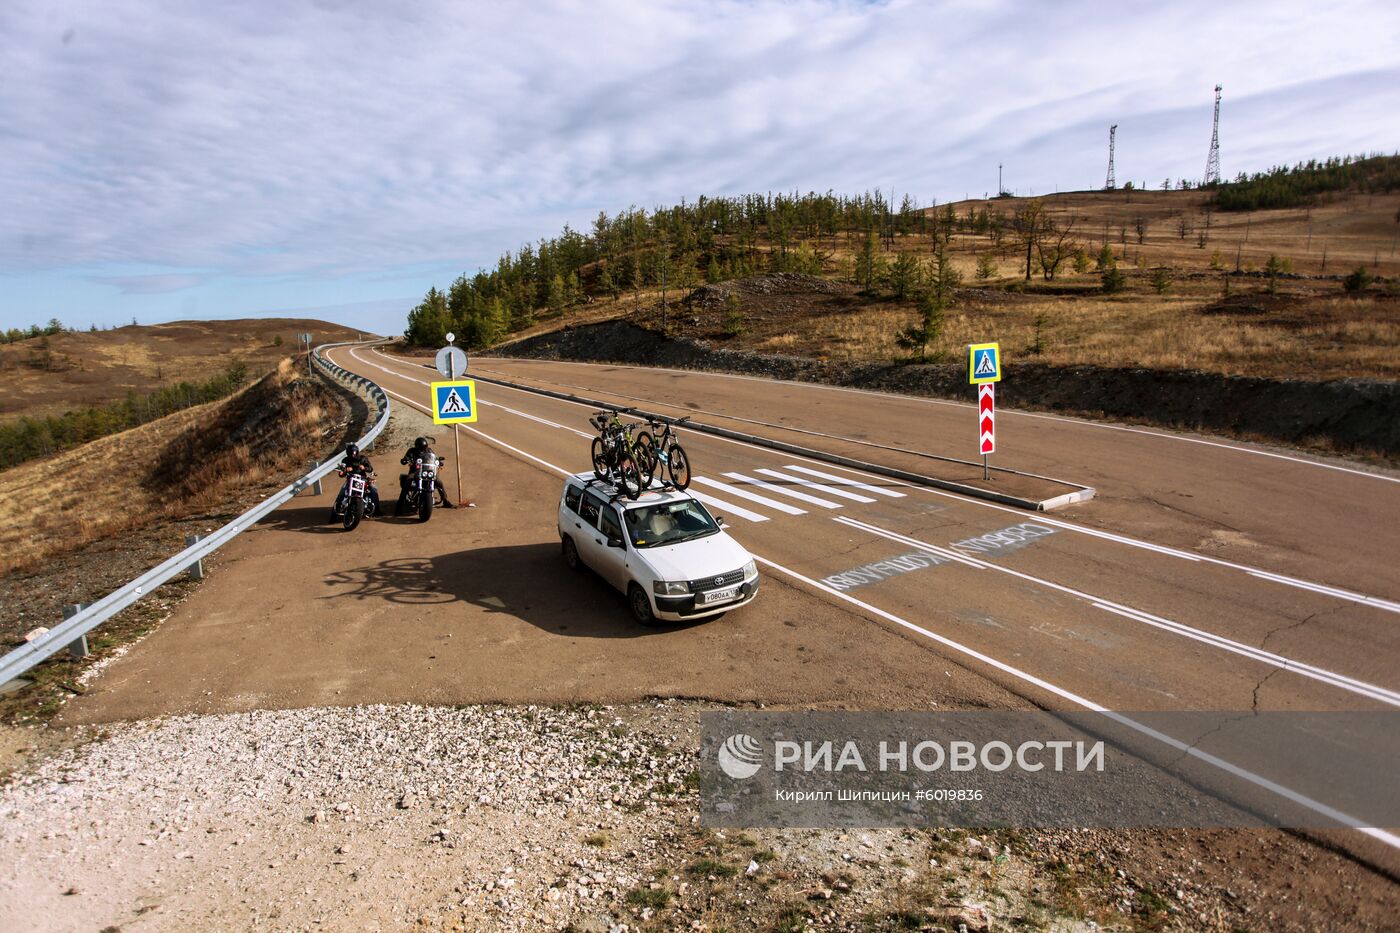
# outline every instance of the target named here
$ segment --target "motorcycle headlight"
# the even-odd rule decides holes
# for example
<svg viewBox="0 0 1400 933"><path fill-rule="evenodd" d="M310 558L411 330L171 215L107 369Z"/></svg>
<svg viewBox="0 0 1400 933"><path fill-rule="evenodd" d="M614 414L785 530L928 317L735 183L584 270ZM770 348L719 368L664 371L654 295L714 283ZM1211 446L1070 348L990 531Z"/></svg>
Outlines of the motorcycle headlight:
<svg viewBox="0 0 1400 933"><path fill-rule="evenodd" d="M689 594L689 587L687 582L674 582L658 580L654 581L653 588L655 595L662 596L681 596Z"/></svg>
<svg viewBox="0 0 1400 933"><path fill-rule="evenodd" d="M751 559L743 566L743 575L746 580L757 576L757 571L756 562Z"/></svg>

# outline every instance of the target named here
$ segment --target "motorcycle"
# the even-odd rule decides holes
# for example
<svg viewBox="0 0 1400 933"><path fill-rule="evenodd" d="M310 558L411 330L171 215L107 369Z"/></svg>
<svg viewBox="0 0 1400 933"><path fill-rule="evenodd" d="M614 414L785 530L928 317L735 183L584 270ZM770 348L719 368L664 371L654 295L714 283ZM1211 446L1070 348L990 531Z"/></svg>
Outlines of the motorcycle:
<svg viewBox="0 0 1400 933"><path fill-rule="evenodd" d="M345 478L346 482L331 511L330 522L340 520L347 531L354 530L363 518L373 515L375 510L374 499L367 495L370 479L363 473L340 470L337 475Z"/></svg>
<svg viewBox="0 0 1400 933"><path fill-rule="evenodd" d="M416 458L410 465L410 471L401 483L401 491L396 507L396 516L402 516L416 511L421 522L430 520L435 504L435 487L437 474L443 459L430 453L429 456Z"/></svg>

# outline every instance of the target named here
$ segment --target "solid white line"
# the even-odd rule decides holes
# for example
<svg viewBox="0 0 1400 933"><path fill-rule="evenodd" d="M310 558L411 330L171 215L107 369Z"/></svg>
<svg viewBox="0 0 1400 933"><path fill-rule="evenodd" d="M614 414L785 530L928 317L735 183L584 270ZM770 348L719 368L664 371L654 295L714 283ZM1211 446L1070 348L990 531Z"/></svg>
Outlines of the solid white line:
<svg viewBox="0 0 1400 933"><path fill-rule="evenodd" d="M492 402L485 399L480 399L480 405L497 408L507 412L537 423L567 431L584 438L592 438L592 434L525 412L515 409L497 402ZM431 382L403 373L380 366L364 359L352 348L350 352L357 360L400 378L427 386L431 386ZM379 355L384 356L380 351L375 350Z"/></svg>
<svg viewBox="0 0 1400 933"><path fill-rule="evenodd" d="M1272 666L1396 707L1400 707L1400 693L1380 686L1257 648L1173 620L1167 619L1001 565L964 556L984 568L1008 575L1061 592L1128 619L1179 635ZM896 542L930 550L941 555L949 555L951 551L918 539L846 517L837 517L835 521Z"/></svg>
<svg viewBox="0 0 1400 933"><path fill-rule="evenodd" d="M725 512L735 514L751 522L762 522L770 520L765 516L693 490L686 490L688 494L701 501Z"/></svg>
<svg viewBox="0 0 1400 933"><path fill-rule="evenodd" d="M852 486L876 494L892 498L902 498L907 497L905 493L860 482L798 465L788 464L785 469L794 470L829 481L838 485Z"/></svg>
<svg viewBox="0 0 1400 933"><path fill-rule="evenodd" d="M746 491L734 486L704 477L698 476L692 478L691 485L698 483L718 490L727 495L751 501L791 515L798 515L807 514L806 510L772 499Z"/></svg>
<svg viewBox="0 0 1400 933"><path fill-rule="evenodd" d="M723 475L742 483L759 487L779 495L783 495L821 507L829 509L841 508L840 504L821 499L802 492L779 486L735 472L727 472Z"/></svg>
<svg viewBox="0 0 1400 933"><path fill-rule="evenodd" d="M1102 713L1117 722L1189 755L1350 827L1394 848L1400 849L1400 837L1386 830L1361 825L1360 821L1344 813L1158 731L1042 679L841 592L755 554L755 560L829 595L859 607L876 616L923 635L932 640L1088 710ZM485 439L530 459L564 476L572 475L567 471L472 428L467 428ZM396 393L389 393L426 412L428 408Z"/></svg>
<svg viewBox="0 0 1400 933"><path fill-rule="evenodd" d="M859 494L848 492L832 487L770 469L764 468L759 468L754 471L785 482L795 483L802 486L814 489L822 493L862 503L871 503L877 500Z"/></svg>
<svg viewBox="0 0 1400 933"><path fill-rule="evenodd" d="M1101 713L1118 723L1253 784L1285 798L1327 818L1364 833L1395 848L1400 848L1400 837L1385 830L1361 825L1361 821L1343 812L1184 742L1029 673L946 637L938 634L755 554L755 560L811 587L861 608L871 614L926 637L938 643L1090 711Z"/></svg>
<svg viewBox="0 0 1400 933"><path fill-rule="evenodd" d="M1332 587L1278 574L1220 558L1186 551L1084 526L1038 514L1035 521L1053 525L1060 528L1191 562L1203 562L1243 572L1264 580L1334 596L1400 615L1400 603L1382 598ZM978 507L1024 516L1024 510L1014 508L942 490L911 484L900 484L924 493ZM878 482L887 481L883 477L844 467L831 467ZM752 449L766 450L751 443L716 436L712 439ZM525 390L511 387L500 387L538 398ZM824 462L798 457L807 462L827 466ZM372 351L389 360L394 360L376 349ZM556 400L586 408L582 403ZM375 366L394 375L403 374ZM351 355L360 359L352 348ZM686 372L678 370L662 371Z"/></svg>
<svg viewBox="0 0 1400 933"><path fill-rule="evenodd" d="M572 475L570 472L538 457L513 446L481 431L469 425L457 425L462 428L490 442L536 462L549 469L567 477ZM431 414L431 410L426 406L388 388L380 386L389 395L398 398L405 403L420 410L426 414Z"/></svg>
<svg viewBox="0 0 1400 933"><path fill-rule="evenodd" d="M1274 458L1309 466L1342 472L1368 478L1400 483L1400 478L1339 465L1247 447L1151 430L1064 416L1002 408L998 413L1008 415L1060 422L1087 427L1135 433L1165 439L1200 444L1241 453ZM782 384L804 389L812 389L874 396L886 399L895 398L915 403L976 409L977 404L822 384L708 371L680 370L667 368L626 364L606 364L610 366L696 376L722 378ZM539 362L580 366L598 366L594 364L560 360ZM518 363L520 359L502 358L483 358Z"/></svg>

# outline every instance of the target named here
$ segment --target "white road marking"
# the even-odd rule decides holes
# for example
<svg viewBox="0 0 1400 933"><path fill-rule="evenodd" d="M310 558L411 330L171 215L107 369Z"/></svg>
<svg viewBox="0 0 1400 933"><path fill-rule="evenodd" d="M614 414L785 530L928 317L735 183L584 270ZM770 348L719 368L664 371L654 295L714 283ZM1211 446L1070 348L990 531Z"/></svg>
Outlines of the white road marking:
<svg viewBox="0 0 1400 933"><path fill-rule="evenodd" d="M692 478L691 483L692 488L697 483L718 490L724 494L754 502L791 515L797 515L806 514L806 510L738 488L734 486L704 477L698 476Z"/></svg>
<svg viewBox="0 0 1400 933"><path fill-rule="evenodd" d="M1221 442L1189 437L1157 431L1063 416L1023 411L1008 408L998 412L1002 414L1067 423L1087 427L1136 433L1171 440L1200 444L1246 454L1268 457L1379 480L1400 483L1400 478L1387 475L1314 460ZM976 408L974 404L941 399L935 399L846 387L716 372L705 372L623 364L608 364L633 369L682 374L688 376L704 376L791 385L802 388L867 395L888 399L892 397L916 403L965 408ZM571 361L548 361L567 365L588 366L598 365ZM519 360L501 359L501 362L520 362Z"/></svg>
<svg viewBox="0 0 1400 933"><path fill-rule="evenodd" d="M824 494L863 503L871 503L877 500L858 494L849 492L767 468L760 468L755 471L772 478L814 489Z"/></svg>
<svg viewBox="0 0 1400 933"><path fill-rule="evenodd" d="M1228 773L1285 798L1327 818L1354 829L1400 850L1400 837L1386 830L1362 825L1360 821L1343 812L1184 742L1029 673L842 592L838 591L788 568L755 554L755 560L811 587L856 606L878 617L924 636L948 648L977 660L1024 682L1029 683L1085 709L1102 714L1116 722Z"/></svg>
<svg viewBox="0 0 1400 933"><path fill-rule="evenodd" d="M1088 710L1102 713L1117 722L1188 755L1234 775L1360 832L1394 848L1400 849L1400 836L1383 829L1361 825L1360 821L1345 813L1181 741L1027 672L915 624L849 595L835 590L754 553L757 561L815 589L863 609L873 615L920 634L940 644ZM468 430L489 441L528 458L563 476L573 475L568 471L468 426ZM426 413L427 407L384 389L391 394ZM964 557L949 552L949 556L968 562Z"/></svg>
<svg viewBox="0 0 1400 933"><path fill-rule="evenodd" d="M872 493L892 498L904 498L907 494L892 489L871 485L806 467L790 464L785 466L785 469L797 471L829 481L838 485L850 486L862 489Z"/></svg>
<svg viewBox="0 0 1400 933"><path fill-rule="evenodd" d="M1167 619L998 564L980 560L963 554L967 560L987 569L1019 578L1038 585L1061 592L1128 619L1195 640L1204 644L1300 675L1391 706L1400 707L1400 693L1386 688L1247 645L1222 636ZM868 523L845 517L836 517L835 521L899 543L930 550L945 557L957 553L946 547L942 547Z"/></svg>
<svg viewBox="0 0 1400 933"><path fill-rule="evenodd" d="M840 504L821 499L799 491L779 486L735 472L726 472L724 475L741 483L756 486L777 494L786 496L818 506L829 509L841 508Z"/></svg>
<svg viewBox="0 0 1400 933"><path fill-rule="evenodd" d="M844 516L832 520L888 539L926 549L966 564L1007 574L1074 596L1102 609L1143 624L1172 632L1232 653L1237 654L1400 708L1400 694L1379 686L1256 648L1170 620L1159 617L1059 584L1003 566L974 559L954 551ZM766 517L695 493L697 499L715 503L717 508L726 508L751 521L767 521ZM474 433L567 475L563 470L468 426ZM1255 574L1262 578L1291 583L1290 579L1271 575ZM726 473L737 479L748 479L739 474ZM757 485L768 486L761 481L749 480ZM789 492L777 487L769 487L779 492ZM426 407L408 402L426 411Z"/></svg>
<svg viewBox="0 0 1400 933"><path fill-rule="evenodd" d="M1311 582L1223 559L1156 544L1132 537L1104 531L1041 515L1037 519L1064 529L1191 562L1204 562L1237 570L1260 579L1295 587L1356 602L1400 615L1400 602ZM980 508L992 509L1018 515L1024 515L1023 510L937 489L911 484L900 484L917 491ZM843 467L831 467L878 482L888 480L876 475ZM715 436L713 440L759 450L767 450L747 442ZM403 374L363 360L352 348L351 355L366 364L398 376ZM825 462L799 457L797 458L820 466L831 466ZM525 390L501 386L523 394L538 398ZM372 351L389 361L395 360L376 349ZM582 403L558 400L585 408L591 407ZM837 507L827 503L828 508Z"/></svg>
<svg viewBox="0 0 1400 933"><path fill-rule="evenodd" d="M765 516L757 513L693 490L686 490L688 494L710 506L720 510L724 513L733 514L752 522L762 522L770 520Z"/></svg>

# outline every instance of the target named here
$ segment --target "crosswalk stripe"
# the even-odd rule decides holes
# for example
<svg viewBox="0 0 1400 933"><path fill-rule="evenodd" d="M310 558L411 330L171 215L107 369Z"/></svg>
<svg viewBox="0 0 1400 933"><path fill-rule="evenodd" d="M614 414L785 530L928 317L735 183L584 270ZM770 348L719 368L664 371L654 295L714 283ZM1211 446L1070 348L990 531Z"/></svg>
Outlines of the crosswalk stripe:
<svg viewBox="0 0 1400 933"><path fill-rule="evenodd" d="M697 483L719 490L727 495L740 498L766 506L791 515L807 514L805 510L776 500L740 489L734 486L703 477L692 477L691 482L692 486Z"/></svg>
<svg viewBox="0 0 1400 933"><path fill-rule="evenodd" d="M787 474L774 470L761 468L755 471L782 481L793 483L814 489L824 494L831 495L863 503L871 503L877 500L859 494L846 491Z"/></svg>
<svg viewBox="0 0 1400 933"><path fill-rule="evenodd" d="M876 494L894 498L901 498L907 495L896 490L875 486L802 466L789 464L784 469L797 471L830 481L835 484L855 487Z"/></svg>
<svg viewBox="0 0 1400 933"><path fill-rule="evenodd" d="M725 515L736 515L752 522L759 522L768 521L767 517L732 504L715 498L691 489L687 489L687 493L696 499L719 510Z"/></svg>
<svg viewBox="0 0 1400 933"><path fill-rule="evenodd" d="M759 487L774 493L789 497L828 509L842 508L839 503L835 503L788 488L779 486L735 472L727 472L723 475L742 483Z"/></svg>

